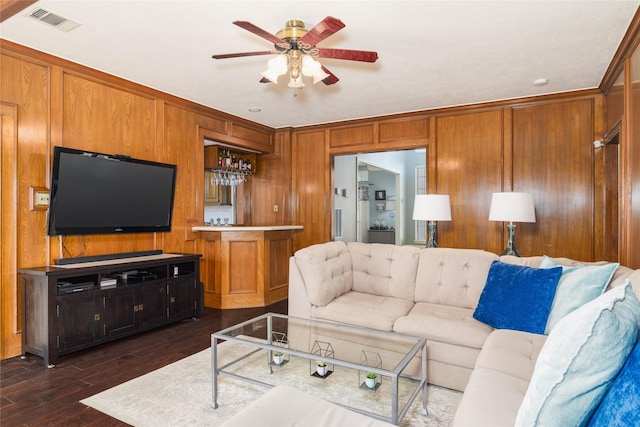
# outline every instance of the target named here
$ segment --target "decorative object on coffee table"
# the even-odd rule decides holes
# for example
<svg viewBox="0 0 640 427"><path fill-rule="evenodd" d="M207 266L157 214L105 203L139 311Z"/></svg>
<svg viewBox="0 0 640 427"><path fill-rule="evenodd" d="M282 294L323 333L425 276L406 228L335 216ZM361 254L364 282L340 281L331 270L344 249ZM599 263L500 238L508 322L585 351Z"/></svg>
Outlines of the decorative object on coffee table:
<svg viewBox="0 0 640 427"><path fill-rule="evenodd" d="M381 377L371 370L365 371L358 371L358 381L359 387L371 391L377 390L381 384ZM367 367L378 369L382 369L382 360L379 353L367 350L362 350L360 361L360 364Z"/></svg>
<svg viewBox="0 0 640 427"><path fill-rule="evenodd" d="M278 347L289 348L288 336L284 333L274 331L272 334L272 344ZM272 353L271 360L272 360L271 365L279 366L279 367L285 364L289 361L289 355L281 351L275 351Z"/></svg>
<svg viewBox="0 0 640 427"><path fill-rule="evenodd" d="M376 378L377 380L377 375L373 372L370 371L366 373L365 381L365 385L370 389L375 389L377 383Z"/></svg>
<svg viewBox="0 0 640 427"><path fill-rule="evenodd" d="M317 361L316 372L319 376L323 377L327 376L328 370L328 368L325 362L321 361Z"/></svg>
<svg viewBox="0 0 640 427"><path fill-rule="evenodd" d="M333 372L334 368L334 364L329 364L321 358L327 358L334 359L334 351L332 345L328 342L318 341L316 340L313 345L311 353L314 355L318 356L318 359L310 361L310 375L318 377L325 378Z"/></svg>
<svg viewBox="0 0 640 427"><path fill-rule="evenodd" d="M277 351L273 353L273 363L278 366L283 364L284 360L284 353L280 352L281 351Z"/></svg>

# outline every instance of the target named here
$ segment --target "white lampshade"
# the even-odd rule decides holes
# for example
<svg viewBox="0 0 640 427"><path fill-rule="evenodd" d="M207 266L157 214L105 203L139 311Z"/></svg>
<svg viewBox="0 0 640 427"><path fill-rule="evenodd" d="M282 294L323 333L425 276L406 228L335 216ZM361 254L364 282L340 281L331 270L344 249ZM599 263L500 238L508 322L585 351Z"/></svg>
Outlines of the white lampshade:
<svg viewBox="0 0 640 427"><path fill-rule="evenodd" d="M426 195L416 195L414 203L413 218L415 220L444 221L450 221L451 219L450 199L449 195L435 194L428 194Z"/></svg>
<svg viewBox="0 0 640 427"><path fill-rule="evenodd" d="M489 216L489 221L529 222L536 222L534 204L532 195L528 193L518 192L501 192L499 193L493 193L492 198Z"/></svg>

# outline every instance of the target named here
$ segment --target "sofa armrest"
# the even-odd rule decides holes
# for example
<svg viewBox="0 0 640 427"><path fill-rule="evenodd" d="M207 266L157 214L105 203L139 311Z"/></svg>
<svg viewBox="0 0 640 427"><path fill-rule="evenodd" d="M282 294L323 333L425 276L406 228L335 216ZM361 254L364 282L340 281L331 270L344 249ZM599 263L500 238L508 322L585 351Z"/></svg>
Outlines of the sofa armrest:
<svg viewBox="0 0 640 427"><path fill-rule="evenodd" d="M289 260L289 275L288 298L288 314L291 316L303 318L311 318L311 306L304 280L296 262L295 257L291 256Z"/></svg>

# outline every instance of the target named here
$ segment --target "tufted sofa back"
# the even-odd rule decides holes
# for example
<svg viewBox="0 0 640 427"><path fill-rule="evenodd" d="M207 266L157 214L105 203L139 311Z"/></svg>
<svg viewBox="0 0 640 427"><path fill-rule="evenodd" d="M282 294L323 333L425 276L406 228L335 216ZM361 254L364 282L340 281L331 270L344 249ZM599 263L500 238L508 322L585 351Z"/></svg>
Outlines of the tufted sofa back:
<svg viewBox="0 0 640 427"><path fill-rule="evenodd" d="M624 284L627 279L631 280L635 294L640 298L640 270L634 270L628 267L620 265L615 271L607 289L609 289ZM499 257L502 262L539 268L543 260L543 256L517 257L509 255ZM605 265L610 261L602 261L588 262L575 260L563 257L550 258L558 264L564 266L597 265Z"/></svg>
<svg viewBox="0 0 640 427"><path fill-rule="evenodd" d="M496 254L482 250L470 249L429 248L421 250L416 279L415 301L446 305L472 309L476 307L488 275L491 263L499 258Z"/></svg>
<svg viewBox="0 0 640 427"><path fill-rule="evenodd" d="M309 302L316 306L324 306L337 297L351 290L353 282L353 277L351 257L344 242L336 241L311 246L298 250L294 255L295 261L305 284Z"/></svg>
<svg viewBox="0 0 640 427"><path fill-rule="evenodd" d="M352 258L353 272L353 290L376 295L394 297L414 301L415 280L418 267L420 248L408 246L398 246L387 244L365 243L349 242L347 246Z"/></svg>

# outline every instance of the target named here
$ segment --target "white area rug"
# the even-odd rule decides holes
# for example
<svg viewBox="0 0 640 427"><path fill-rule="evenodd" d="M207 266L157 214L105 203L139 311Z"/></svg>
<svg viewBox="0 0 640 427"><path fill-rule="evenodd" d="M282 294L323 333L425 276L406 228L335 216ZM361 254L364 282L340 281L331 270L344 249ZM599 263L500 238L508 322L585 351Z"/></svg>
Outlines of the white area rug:
<svg viewBox="0 0 640 427"><path fill-rule="evenodd" d="M221 375L218 381L218 409L213 409L211 391L211 353L209 348L201 352L85 399L80 402L131 425L160 427L165 426L214 426L219 425L264 393L268 389ZM428 386L428 416L422 415L420 397L415 400L399 426L433 426L442 427L451 425L454 414L462 396L460 392L434 386ZM223 363L238 354L244 354L244 348L234 343L226 342L219 345L219 361ZM329 376L326 380L314 379L326 382L322 388L326 388L333 376ZM285 365L273 371L292 367Z"/></svg>

